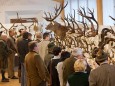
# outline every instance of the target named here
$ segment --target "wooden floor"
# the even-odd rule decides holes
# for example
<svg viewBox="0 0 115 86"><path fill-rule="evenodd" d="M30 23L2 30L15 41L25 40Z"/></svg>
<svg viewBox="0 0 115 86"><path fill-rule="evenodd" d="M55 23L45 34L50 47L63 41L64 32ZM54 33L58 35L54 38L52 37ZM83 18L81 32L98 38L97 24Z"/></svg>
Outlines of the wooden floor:
<svg viewBox="0 0 115 86"><path fill-rule="evenodd" d="M9 82L1 82L1 73L0 76L0 86L21 86L19 82L19 79L10 79ZM6 72L6 76L9 76L7 74ZM17 72L15 75L17 76Z"/></svg>

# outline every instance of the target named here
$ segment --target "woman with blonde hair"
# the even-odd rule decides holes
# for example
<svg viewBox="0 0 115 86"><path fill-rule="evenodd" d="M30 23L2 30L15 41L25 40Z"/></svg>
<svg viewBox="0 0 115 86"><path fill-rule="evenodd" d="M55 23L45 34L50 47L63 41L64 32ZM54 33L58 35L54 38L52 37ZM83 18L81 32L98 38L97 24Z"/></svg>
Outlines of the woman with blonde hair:
<svg viewBox="0 0 115 86"><path fill-rule="evenodd" d="M90 76L85 72L87 65L86 61L83 59L77 59L79 60L75 61L74 66L75 73L74 73L68 77L68 81L67 86L89 86L88 77Z"/></svg>

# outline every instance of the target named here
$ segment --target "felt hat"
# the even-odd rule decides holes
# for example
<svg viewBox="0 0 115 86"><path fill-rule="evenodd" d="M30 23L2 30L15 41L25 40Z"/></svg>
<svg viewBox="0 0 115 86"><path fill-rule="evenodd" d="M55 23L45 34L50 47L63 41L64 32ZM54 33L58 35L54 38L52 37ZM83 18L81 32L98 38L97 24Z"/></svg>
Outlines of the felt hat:
<svg viewBox="0 0 115 86"><path fill-rule="evenodd" d="M104 51L99 49L96 55L95 61L98 62L102 62L108 59L108 54L104 52Z"/></svg>

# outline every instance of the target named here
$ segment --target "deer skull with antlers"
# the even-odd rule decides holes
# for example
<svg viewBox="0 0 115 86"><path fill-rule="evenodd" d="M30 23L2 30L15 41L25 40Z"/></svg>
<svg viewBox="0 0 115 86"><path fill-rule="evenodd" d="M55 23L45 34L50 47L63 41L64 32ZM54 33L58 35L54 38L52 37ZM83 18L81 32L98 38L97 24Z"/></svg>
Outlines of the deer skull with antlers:
<svg viewBox="0 0 115 86"><path fill-rule="evenodd" d="M66 33L69 30L67 26L62 25L59 23L58 22L54 21L59 16L62 10L67 6L68 3L64 6L62 4L60 4L59 8L57 6L55 7L55 12L54 12L55 16L53 16L51 13L48 12L48 14L46 12L44 13L46 17L44 17L45 20L50 22L50 23L49 25L47 25L46 30L50 30L54 32L56 36L59 36L60 40L64 40L65 37L66 36ZM48 16L49 15L49 16Z"/></svg>

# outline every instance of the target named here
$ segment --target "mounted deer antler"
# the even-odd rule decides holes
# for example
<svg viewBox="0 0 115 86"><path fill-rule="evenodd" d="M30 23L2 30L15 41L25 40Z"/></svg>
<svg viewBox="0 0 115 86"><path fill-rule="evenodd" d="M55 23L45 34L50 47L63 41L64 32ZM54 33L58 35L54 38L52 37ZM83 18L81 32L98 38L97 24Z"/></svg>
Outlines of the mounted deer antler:
<svg viewBox="0 0 115 86"><path fill-rule="evenodd" d="M7 31L7 27L6 29L2 24L1 22L0 24L2 29L3 28L6 32L7 33L8 29Z"/></svg>
<svg viewBox="0 0 115 86"><path fill-rule="evenodd" d="M105 44L105 38L103 37L106 37L108 32L109 32L114 35L115 33L112 29L107 28L103 28L103 30L101 32L101 42L99 42L99 46L101 46L104 42Z"/></svg>
<svg viewBox="0 0 115 86"><path fill-rule="evenodd" d="M88 7L89 12L88 13L92 16L87 16L84 8L83 7L81 11L79 8L78 13L78 14L87 19L91 24L91 33L88 33L88 36L91 37L93 36L94 37L98 34L98 30L99 26L98 23L94 17L94 9L92 12ZM97 24L97 28L95 29L94 25L92 21L92 20ZM82 11L83 9L83 13Z"/></svg>
<svg viewBox="0 0 115 86"><path fill-rule="evenodd" d="M100 46L101 49L104 49L104 46L110 42L110 41L114 41L115 43L115 39L113 38L106 37L105 40Z"/></svg>
<svg viewBox="0 0 115 86"><path fill-rule="evenodd" d="M69 19L72 24L73 27L71 27L71 25L69 24L71 29L71 32L75 33L77 31L77 34L79 34L79 36L78 37L80 37L83 36L84 33L83 32L82 29L79 26L76 20L75 20L75 10L74 10L74 15L71 14L71 15L69 15L70 16L70 19ZM77 28L75 27L76 24ZM67 22L67 19L66 19ZM69 22L68 22L69 23Z"/></svg>
<svg viewBox="0 0 115 86"><path fill-rule="evenodd" d="M63 4L60 4L59 9L56 4L56 7L54 7L55 10L54 14L56 15L54 16L50 13L48 11L48 14L47 16L47 14L45 11L44 13L46 17L42 17L47 21L50 21L51 22L55 20L60 14L63 9L67 6L68 3L68 1L64 7ZM48 15L50 16L48 18Z"/></svg>
<svg viewBox="0 0 115 86"><path fill-rule="evenodd" d="M114 19L112 16L109 16L111 19L115 21L115 17Z"/></svg>
<svg viewBox="0 0 115 86"><path fill-rule="evenodd" d="M47 25L47 27L46 27L47 30L50 30L54 32L56 36L59 36L59 37L61 40L64 40L65 37L66 35L66 32L68 32L69 28L66 26L61 25L61 24L55 21L54 21L59 15L63 9L67 6L68 3L65 6L62 6L62 4L59 6L59 8L57 8L57 6L55 7L55 16L51 15L51 13L48 12L48 14L46 12L43 13L47 16L43 18L47 21L52 22L49 25ZM48 16L49 15L49 16Z"/></svg>

